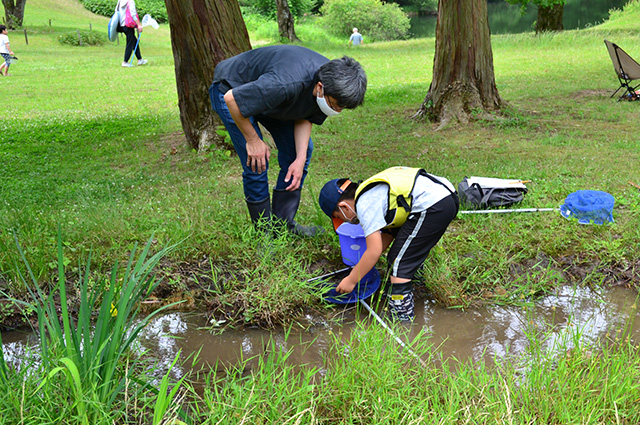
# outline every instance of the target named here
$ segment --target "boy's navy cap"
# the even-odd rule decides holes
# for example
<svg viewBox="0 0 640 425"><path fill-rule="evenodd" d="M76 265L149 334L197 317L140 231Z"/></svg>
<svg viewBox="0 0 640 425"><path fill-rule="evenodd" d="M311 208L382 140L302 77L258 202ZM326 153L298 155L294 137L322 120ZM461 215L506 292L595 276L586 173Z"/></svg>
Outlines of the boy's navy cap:
<svg viewBox="0 0 640 425"><path fill-rule="evenodd" d="M333 179L325 184L321 190L319 196L319 203L322 210L328 217L332 219L335 231L344 221L344 220L333 218L332 215L336 208L339 200L344 190L351 182L347 179ZM338 184L342 180L344 181L342 185Z"/></svg>

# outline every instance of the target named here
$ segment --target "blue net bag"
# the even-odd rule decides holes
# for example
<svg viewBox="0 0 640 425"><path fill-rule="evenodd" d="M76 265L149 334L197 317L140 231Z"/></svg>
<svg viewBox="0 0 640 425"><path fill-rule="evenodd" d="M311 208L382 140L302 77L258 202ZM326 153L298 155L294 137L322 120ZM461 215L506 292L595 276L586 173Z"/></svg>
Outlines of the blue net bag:
<svg viewBox="0 0 640 425"><path fill-rule="evenodd" d="M592 190L581 190L570 194L566 199L565 202L560 208L560 212L565 218L577 220L581 224L598 224L613 223L614 221L612 214L614 205L614 197L610 194L605 192Z"/></svg>
<svg viewBox="0 0 640 425"><path fill-rule="evenodd" d="M338 284L336 283L330 286L323 296L324 296L325 301L336 304L347 304L356 303L361 299L365 299L372 295L380 286L381 280L380 273L374 268L366 274L358 283L355 289L351 293L345 294L338 293L335 289Z"/></svg>

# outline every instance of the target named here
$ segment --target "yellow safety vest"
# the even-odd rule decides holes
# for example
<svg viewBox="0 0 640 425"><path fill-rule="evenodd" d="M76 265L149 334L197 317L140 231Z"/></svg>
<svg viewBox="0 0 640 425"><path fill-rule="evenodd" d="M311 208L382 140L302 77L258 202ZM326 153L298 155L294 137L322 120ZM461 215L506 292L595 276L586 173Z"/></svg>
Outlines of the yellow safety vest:
<svg viewBox="0 0 640 425"><path fill-rule="evenodd" d="M429 177L425 169L405 167L391 167L371 177L360 184L356 191L355 198L356 204L359 197L377 184L383 183L389 186L389 191L388 210L385 217L387 223L386 228L400 227L405 223L411 211L412 197L411 193L414 187L418 176L423 175Z"/></svg>

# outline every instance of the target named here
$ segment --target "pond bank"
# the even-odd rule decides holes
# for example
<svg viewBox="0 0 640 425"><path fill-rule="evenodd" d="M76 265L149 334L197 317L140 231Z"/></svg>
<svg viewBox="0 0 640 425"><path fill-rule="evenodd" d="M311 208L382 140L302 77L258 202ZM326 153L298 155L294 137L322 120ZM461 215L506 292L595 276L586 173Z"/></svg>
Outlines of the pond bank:
<svg viewBox="0 0 640 425"><path fill-rule="evenodd" d="M511 265L508 277L493 288L486 288L477 293L466 293L454 298L444 293L439 293L439 288L429 287L428 277L423 279L428 286L416 286L415 290L421 302L441 308L451 308L488 307L492 305L519 305L528 300L536 300L568 285L573 286L581 285L597 291L603 288L626 288L637 292L640 288L640 258L634 264L624 263L612 265L602 265L579 256L551 258L539 253L537 258ZM324 308L318 297L311 297L317 301L304 305L298 305L285 316L280 312L263 311L260 316L252 320L247 316L245 295L243 291L249 284L245 271L227 267L212 275L212 263L206 258L199 262L186 262L178 264L163 263L158 267L157 276L160 282L156 289L148 296L141 308L143 315L171 303L180 302L173 309L203 312L212 319L232 327L253 326L267 329L304 319L306 314L322 315ZM18 306L7 300L0 300L0 330L8 330L22 326L35 319L33 315L26 318ZM344 268L344 264L322 261L309 266L307 273L312 276L317 276ZM76 294L73 277L68 275L68 294ZM72 296L68 302L73 311L75 300ZM314 287L309 285L309 291L314 291ZM300 285L307 284L301 280Z"/></svg>

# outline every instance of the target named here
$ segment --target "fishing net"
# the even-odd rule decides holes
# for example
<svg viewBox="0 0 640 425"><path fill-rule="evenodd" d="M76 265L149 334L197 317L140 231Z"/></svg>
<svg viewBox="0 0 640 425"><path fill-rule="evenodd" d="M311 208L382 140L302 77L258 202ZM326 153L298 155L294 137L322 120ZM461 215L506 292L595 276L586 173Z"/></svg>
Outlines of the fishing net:
<svg viewBox="0 0 640 425"><path fill-rule="evenodd" d="M614 205L614 197L610 194L605 192L592 190L582 190L569 194L564 203L560 208L560 212L565 218L577 220L581 224L598 224L613 223L614 221L612 214Z"/></svg>
<svg viewBox="0 0 640 425"><path fill-rule="evenodd" d="M333 284L330 286L326 286L327 290L323 296L325 301L336 304L346 304L357 303L359 300L368 298L370 296L380 287L381 279L379 272L374 268L366 274L358 283L353 291L347 294L341 294L336 291L337 283Z"/></svg>
<svg viewBox="0 0 640 425"><path fill-rule="evenodd" d="M142 19L140 24L144 27L149 26L153 27L154 29L158 29L159 25L156 20L152 18L149 14L145 14Z"/></svg>

